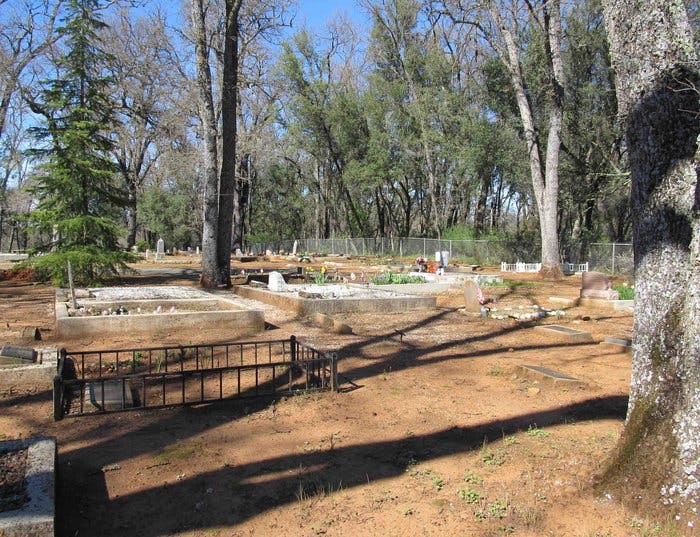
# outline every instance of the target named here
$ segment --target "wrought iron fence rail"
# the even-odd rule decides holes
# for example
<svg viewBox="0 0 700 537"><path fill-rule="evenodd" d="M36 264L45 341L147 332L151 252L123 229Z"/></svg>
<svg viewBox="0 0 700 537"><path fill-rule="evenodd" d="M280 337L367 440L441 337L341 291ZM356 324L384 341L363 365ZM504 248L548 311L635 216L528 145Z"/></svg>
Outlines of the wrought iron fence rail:
<svg viewBox="0 0 700 537"><path fill-rule="evenodd" d="M118 374L94 376L77 375L72 357L83 353L62 351L59 360L58 373L54 380L54 419L59 420L65 417L206 403L224 400L286 395L301 392L337 389L337 359L335 354L323 352L301 343L293 336L288 340L279 340L270 343L284 344L287 354L285 359L212 367L204 367L156 372L150 371L127 374ZM248 345L252 342L223 344L229 347Z"/></svg>
<svg viewBox="0 0 700 537"><path fill-rule="evenodd" d="M217 344L166 346L124 349L107 349L87 351L70 351L62 349L61 356L72 359L76 368L76 374L81 378L110 376L124 374L155 373L240 365L266 363L292 358L298 350L305 347L293 338L282 340L233 342Z"/></svg>

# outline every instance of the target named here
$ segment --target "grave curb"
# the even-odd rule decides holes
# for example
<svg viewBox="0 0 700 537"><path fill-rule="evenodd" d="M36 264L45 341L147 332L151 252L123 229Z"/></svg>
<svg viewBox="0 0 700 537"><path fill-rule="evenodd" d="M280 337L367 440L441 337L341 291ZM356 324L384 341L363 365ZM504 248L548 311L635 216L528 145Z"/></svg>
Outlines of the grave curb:
<svg viewBox="0 0 700 537"><path fill-rule="evenodd" d="M549 368L527 364L517 365L518 374L524 377L560 387L568 386L573 387L588 387L586 382Z"/></svg>
<svg viewBox="0 0 700 537"><path fill-rule="evenodd" d="M54 537L55 509L55 471L57 454L55 437L34 437L26 439L0 442L0 451L5 452L27 449L26 487L29 498L28 502L18 509L2 513L0 517L0 536L5 537Z"/></svg>

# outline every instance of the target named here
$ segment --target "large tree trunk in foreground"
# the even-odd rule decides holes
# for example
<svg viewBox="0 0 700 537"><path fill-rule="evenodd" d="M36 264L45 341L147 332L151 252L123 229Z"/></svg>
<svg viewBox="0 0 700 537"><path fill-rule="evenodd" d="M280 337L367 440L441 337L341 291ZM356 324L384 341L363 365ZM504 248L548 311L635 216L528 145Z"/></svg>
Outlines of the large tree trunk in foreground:
<svg viewBox="0 0 700 537"><path fill-rule="evenodd" d="M617 92L621 114L626 123L626 133L632 177L636 287L632 376L627 422L616 455L603 479L605 487L618 487L626 500L674 517L690 534L700 528L697 509L700 504L700 190L697 168L697 141L700 130L699 80L692 34L682 0L646 3L640 10L638 0L605 0L604 13L617 80Z"/></svg>
<svg viewBox="0 0 700 537"><path fill-rule="evenodd" d="M236 187L237 181L236 139L237 135L237 94L239 57L238 52L239 26L239 16L242 0L226 0L226 21L224 51L222 95L222 161L220 179L220 196L218 220L217 253L218 285L231 286L230 262L232 243L232 229L234 218L234 210L237 211L236 223L242 223L239 191ZM242 247L241 243L234 247Z"/></svg>
<svg viewBox="0 0 700 537"><path fill-rule="evenodd" d="M200 283L204 288L216 288L219 282L217 266L217 239L219 204L217 133L212 87L212 80L208 57L208 46L206 34L205 9L202 0L191 0L191 11L193 38L195 46L198 96L198 108L204 145L203 163L204 173L204 208L202 238L202 272Z"/></svg>

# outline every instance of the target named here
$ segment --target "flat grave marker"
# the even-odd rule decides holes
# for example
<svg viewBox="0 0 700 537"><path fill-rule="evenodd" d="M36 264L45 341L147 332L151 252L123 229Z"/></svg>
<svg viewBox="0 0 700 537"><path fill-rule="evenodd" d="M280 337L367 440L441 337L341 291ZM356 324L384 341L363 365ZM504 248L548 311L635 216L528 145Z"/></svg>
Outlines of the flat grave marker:
<svg viewBox="0 0 700 537"><path fill-rule="evenodd" d="M10 345L4 345L0 351L0 365L26 365L36 363L37 353L33 348Z"/></svg>
<svg viewBox="0 0 700 537"><path fill-rule="evenodd" d="M526 377L544 381L552 383L556 385L584 386L587 384L579 379L578 379L565 374L556 370L541 366L531 365L520 365L519 368Z"/></svg>
<svg viewBox="0 0 700 537"><path fill-rule="evenodd" d="M591 335L590 333L567 327L559 325L546 325L544 326L537 326L536 329L551 332L565 337L571 341L591 341Z"/></svg>

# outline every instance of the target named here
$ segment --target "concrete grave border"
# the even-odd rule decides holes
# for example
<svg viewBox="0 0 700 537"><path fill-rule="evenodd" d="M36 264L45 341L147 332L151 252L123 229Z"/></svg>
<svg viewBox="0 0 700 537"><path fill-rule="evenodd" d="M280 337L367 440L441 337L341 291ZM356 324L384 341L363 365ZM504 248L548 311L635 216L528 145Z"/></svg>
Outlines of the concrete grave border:
<svg viewBox="0 0 700 537"><path fill-rule="evenodd" d="M27 449L27 464L25 478L27 492L29 499L23 506L17 509L0 513L0 536L5 537L53 537L55 520L55 477L56 455L56 439L52 437L35 437L29 439L5 441L0 442L0 452L9 452Z"/></svg>

